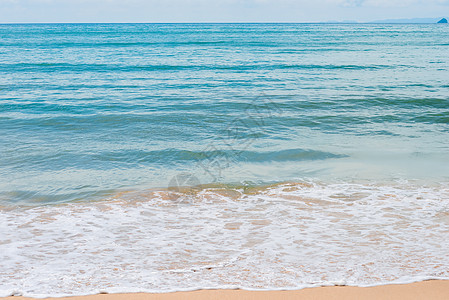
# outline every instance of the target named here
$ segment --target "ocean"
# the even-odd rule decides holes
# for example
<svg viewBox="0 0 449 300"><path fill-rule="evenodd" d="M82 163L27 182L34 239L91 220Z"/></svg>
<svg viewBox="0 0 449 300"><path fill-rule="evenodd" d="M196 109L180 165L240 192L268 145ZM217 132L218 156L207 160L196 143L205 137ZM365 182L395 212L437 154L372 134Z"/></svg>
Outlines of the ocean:
<svg viewBox="0 0 449 300"><path fill-rule="evenodd" d="M402 283L434 278L449 280L449 26L431 24L29 24L0 25L0 262L0 296L21 295L38 297L123 292L160 292L215 288L231 288L279 290L328 285L368 286L389 283Z"/></svg>

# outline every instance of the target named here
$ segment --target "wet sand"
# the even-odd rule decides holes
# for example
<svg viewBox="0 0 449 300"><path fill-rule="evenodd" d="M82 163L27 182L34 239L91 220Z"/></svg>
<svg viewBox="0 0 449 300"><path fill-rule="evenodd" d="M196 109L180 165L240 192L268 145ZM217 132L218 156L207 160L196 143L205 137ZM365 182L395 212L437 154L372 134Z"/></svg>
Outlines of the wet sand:
<svg viewBox="0 0 449 300"><path fill-rule="evenodd" d="M233 290L203 290L188 292L181 292L162 294L147 294L143 293L129 294L104 294L89 296L58 298L56 299L81 300L176 300L209 300L213 299L222 300L232 299L239 300L287 300L291 299L318 300L326 300L330 299L337 300L365 299L400 300L404 299L411 300L415 299L419 300L424 299L428 300L439 299L445 300L449 299L449 280L432 280L409 284L391 285L387 285L372 287L354 287L346 286L326 287L310 288L293 291L255 291ZM0 299L16 300L31 299L23 297L9 297Z"/></svg>

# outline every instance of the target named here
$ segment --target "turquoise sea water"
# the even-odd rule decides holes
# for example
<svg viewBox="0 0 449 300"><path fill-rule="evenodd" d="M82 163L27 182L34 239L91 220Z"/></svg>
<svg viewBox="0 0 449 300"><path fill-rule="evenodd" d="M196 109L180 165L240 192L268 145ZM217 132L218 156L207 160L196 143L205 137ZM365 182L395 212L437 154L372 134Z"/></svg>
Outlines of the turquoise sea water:
<svg viewBox="0 0 449 300"><path fill-rule="evenodd" d="M294 288L339 282L358 285L448 277L446 264L449 235L449 27L442 25L408 25L232 24L38 24L32 25L0 25L0 247L5 268L0 270L4 285L0 284L0 294L52 295L93 293L108 288L112 291L161 291L211 287ZM121 271L121 280L114 276L113 268Z"/></svg>
<svg viewBox="0 0 449 300"><path fill-rule="evenodd" d="M59 202L92 197L107 191L140 187L165 187L178 172L191 172L203 183L276 182L309 178L346 180L359 179L371 180L416 179L447 180L449 173L449 39L447 26L427 25L320 25L286 24L97 24L56 25L0 25L0 32L0 195L2 203Z"/></svg>

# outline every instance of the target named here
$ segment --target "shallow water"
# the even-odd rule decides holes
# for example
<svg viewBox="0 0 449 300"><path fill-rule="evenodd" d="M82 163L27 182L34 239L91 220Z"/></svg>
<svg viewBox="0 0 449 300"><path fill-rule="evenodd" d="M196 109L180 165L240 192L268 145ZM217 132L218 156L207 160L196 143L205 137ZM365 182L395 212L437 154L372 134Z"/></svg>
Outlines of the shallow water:
<svg viewBox="0 0 449 300"><path fill-rule="evenodd" d="M1 257L2 261L0 295L9 295L17 292L31 296L81 295L103 292L164 292L205 288L281 289L296 289L313 286L330 285L353 285L364 286L391 283L403 283L432 278L449 278L447 254L449 247L449 186L419 187L409 184L380 185L296 183L292 182L264 187L237 187L221 186L198 188L182 191L153 190L113 194L105 201L73 203L38 207L0 210L2 236L0 240Z"/></svg>

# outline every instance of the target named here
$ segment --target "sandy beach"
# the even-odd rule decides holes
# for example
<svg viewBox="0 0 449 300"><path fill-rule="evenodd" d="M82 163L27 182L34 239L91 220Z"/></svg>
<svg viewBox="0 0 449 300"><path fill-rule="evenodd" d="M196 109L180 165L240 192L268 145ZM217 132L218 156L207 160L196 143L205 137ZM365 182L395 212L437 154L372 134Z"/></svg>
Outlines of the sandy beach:
<svg viewBox="0 0 449 300"><path fill-rule="evenodd" d="M217 299L224 300L228 299L245 300L253 300L283 299L281 300L296 299L314 300L329 299L337 300L364 299L369 300L373 299L394 300L405 299L409 300L418 299L449 299L449 280L432 280L408 284L387 285L372 287L356 287L344 286L328 287L310 288L294 291L255 291L233 290L204 290L188 292L181 292L162 294L147 294L143 293L129 294L104 294L78 297L58 298L51 298L55 299L84 300L122 300L126 299L141 300L176 300L180 299L195 300L202 300ZM16 300L33 299L24 297L9 297L0 299Z"/></svg>

